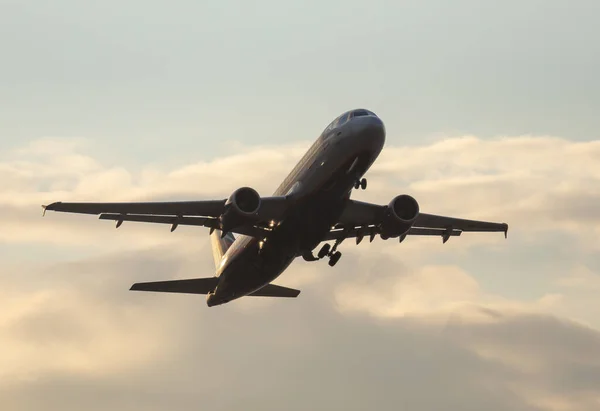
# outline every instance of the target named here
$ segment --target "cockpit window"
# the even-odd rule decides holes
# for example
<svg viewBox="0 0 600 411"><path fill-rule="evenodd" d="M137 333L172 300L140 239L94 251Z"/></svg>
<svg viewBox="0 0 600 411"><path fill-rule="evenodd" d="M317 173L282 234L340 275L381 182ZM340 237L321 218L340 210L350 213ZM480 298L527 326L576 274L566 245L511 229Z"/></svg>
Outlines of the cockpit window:
<svg viewBox="0 0 600 411"><path fill-rule="evenodd" d="M363 109L352 110L341 115L331 123L327 126L323 133L327 133L332 130L343 125L352 118L362 116L375 116L375 114L367 110Z"/></svg>
<svg viewBox="0 0 600 411"><path fill-rule="evenodd" d="M370 114L373 114L368 111L363 109L359 109L352 112L352 117L367 116L372 115Z"/></svg>
<svg viewBox="0 0 600 411"><path fill-rule="evenodd" d="M350 117L350 113L346 113L339 117L339 118L337 122L336 126L340 126L347 122L348 121Z"/></svg>
<svg viewBox="0 0 600 411"><path fill-rule="evenodd" d="M336 119L330 123L326 128L324 131L324 133L328 132L330 131L336 127L338 123L338 119Z"/></svg>
<svg viewBox="0 0 600 411"><path fill-rule="evenodd" d="M331 123L330 122L329 126L324 130L327 131L331 130L342 125L349 120L350 116L350 112L346 113L345 113L337 118Z"/></svg>

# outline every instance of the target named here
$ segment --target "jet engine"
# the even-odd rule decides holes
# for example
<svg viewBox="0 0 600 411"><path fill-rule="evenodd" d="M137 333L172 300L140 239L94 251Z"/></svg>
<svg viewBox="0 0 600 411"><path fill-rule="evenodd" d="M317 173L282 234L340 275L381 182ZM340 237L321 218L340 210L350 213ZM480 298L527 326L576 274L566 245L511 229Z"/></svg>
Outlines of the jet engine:
<svg viewBox="0 0 600 411"><path fill-rule="evenodd" d="M226 200L223 213L220 217L221 227L224 234L235 228L248 222L253 222L258 218L257 214L261 204L261 198L257 191L249 187L242 187L233 192L230 197Z"/></svg>
<svg viewBox="0 0 600 411"><path fill-rule="evenodd" d="M416 200L408 195L404 194L396 197L389 203L381 227L381 237L384 238L397 237L406 233L412 226L419 214L419 206Z"/></svg>

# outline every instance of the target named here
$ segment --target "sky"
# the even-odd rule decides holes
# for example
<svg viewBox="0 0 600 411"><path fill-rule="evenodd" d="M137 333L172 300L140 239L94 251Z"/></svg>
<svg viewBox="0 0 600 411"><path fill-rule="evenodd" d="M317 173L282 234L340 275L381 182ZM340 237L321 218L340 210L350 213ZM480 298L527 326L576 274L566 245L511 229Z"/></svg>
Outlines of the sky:
<svg viewBox="0 0 600 411"><path fill-rule="evenodd" d="M50 3L0 0L0 367L0 403L5 411L53 410L283 409L363 410L376 404L379 410L481 410L586 411L600 408L600 151L600 79L600 38L596 1L403 1L177 2L105 1L97 4L60 0ZM340 113L360 106L376 112L386 124L387 145L368 175L368 190L353 192L353 198L384 204L400 193L414 195L423 212L509 223L509 235L466 233L445 243L429 238L342 244L343 257L333 269L322 262L296 261L275 283L303 290L297 300L245 299L209 309L203 297L128 292L133 282L212 276L214 268L207 231L183 226L171 234L168 227L127 223L118 228L95 217L49 213L42 219L40 205L55 201L123 201L224 198L246 184L269 196L323 129Z"/></svg>

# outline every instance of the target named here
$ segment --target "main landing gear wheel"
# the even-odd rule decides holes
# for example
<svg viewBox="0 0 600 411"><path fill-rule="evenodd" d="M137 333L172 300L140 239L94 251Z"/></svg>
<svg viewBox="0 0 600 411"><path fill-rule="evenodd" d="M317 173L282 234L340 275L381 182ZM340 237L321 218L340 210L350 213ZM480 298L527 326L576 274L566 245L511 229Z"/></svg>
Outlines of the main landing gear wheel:
<svg viewBox="0 0 600 411"><path fill-rule="evenodd" d="M331 256L328 264L333 267L339 260L341 257L341 252L338 251L334 253Z"/></svg>
<svg viewBox="0 0 600 411"><path fill-rule="evenodd" d="M330 244L327 243L323 245L323 246L318 253L318 258L321 259L328 255L330 251Z"/></svg>

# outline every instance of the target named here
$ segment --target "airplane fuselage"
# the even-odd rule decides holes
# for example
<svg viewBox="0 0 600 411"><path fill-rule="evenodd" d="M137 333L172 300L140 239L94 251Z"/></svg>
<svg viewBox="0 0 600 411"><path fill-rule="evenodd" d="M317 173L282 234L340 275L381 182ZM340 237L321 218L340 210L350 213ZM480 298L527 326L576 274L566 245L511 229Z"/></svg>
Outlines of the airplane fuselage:
<svg viewBox="0 0 600 411"><path fill-rule="evenodd" d="M284 217L272 229L266 241L254 237L239 236L224 255L216 273L220 281L214 292L207 295L207 305L212 306L222 304L247 295L267 285L283 273L295 258L313 250L323 239L337 220L350 196L351 191L380 154L385 142L385 128L383 122L371 112L354 117L344 122L342 116L334 121L314 143L273 194L277 196L286 196L292 201ZM333 124L341 118L340 125Z"/></svg>

